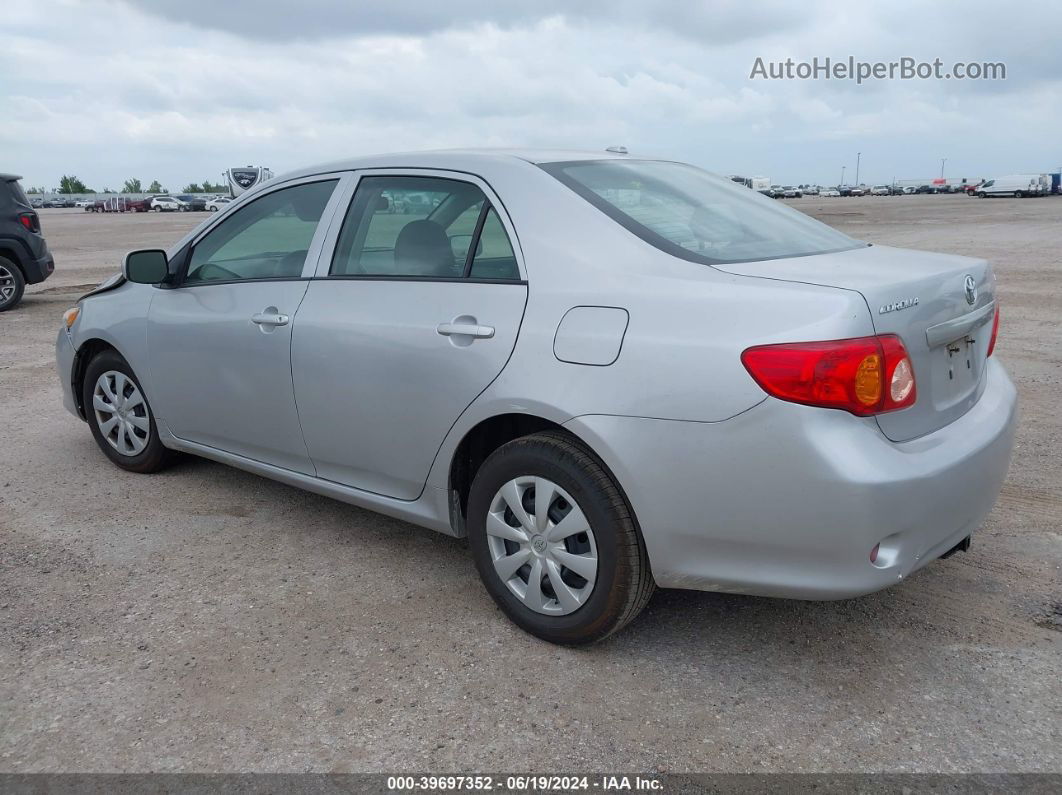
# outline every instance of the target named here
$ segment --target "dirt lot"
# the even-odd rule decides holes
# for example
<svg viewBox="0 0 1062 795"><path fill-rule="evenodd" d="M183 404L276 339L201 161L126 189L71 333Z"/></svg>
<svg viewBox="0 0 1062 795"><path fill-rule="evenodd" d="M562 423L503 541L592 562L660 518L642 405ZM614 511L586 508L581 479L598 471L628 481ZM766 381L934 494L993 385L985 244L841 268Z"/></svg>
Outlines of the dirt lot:
<svg viewBox="0 0 1062 795"><path fill-rule="evenodd" d="M0 725L0 771L387 770L554 772L587 771L1062 771L1062 413L1058 409L1062 377L1062 199L977 201L958 196L905 197L796 200L793 205L868 241L989 257L996 265L1004 314L997 352L1020 387L1023 415L1015 457L1001 499L969 553L935 563L892 590L844 603L809 603L687 592L659 592L641 618L611 642L580 652L550 646L521 633L503 619L479 584L464 543L206 461L190 459L161 475L146 478L118 471L96 448L86 427L61 409L51 349L61 314L82 290L113 271L124 249L171 242L200 219L194 216L97 216L74 211L43 211L42 223L59 265L54 278L29 290L23 306L0 317Z"/></svg>

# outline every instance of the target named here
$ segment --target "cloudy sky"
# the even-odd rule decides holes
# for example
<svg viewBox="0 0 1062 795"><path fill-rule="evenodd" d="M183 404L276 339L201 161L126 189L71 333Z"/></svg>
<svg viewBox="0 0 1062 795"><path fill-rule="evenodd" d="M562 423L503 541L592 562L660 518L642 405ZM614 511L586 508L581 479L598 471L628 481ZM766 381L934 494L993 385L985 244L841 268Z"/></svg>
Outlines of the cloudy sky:
<svg viewBox="0 0 1062 795"><path fill-rule="evenodd" d="M252 0L88 1L34 0L4 8L4 47L0 49L0 170L24 174L24 186L54 187L63 173L75 174L95 189L120 187L124 178L159 179L172 190L210 178L232 165L266 165L278 172L317 161L384 151L473 146L522 146L600 149L622 143L633 152L683 159L722 173L767 175L776 183L838 183L843 165L851 182L858 152L862 152L861 182L938 176L943 157L949 177L1055 170L1062 164L1062 3L1051 1L1012 3L985 0L867 3L836 0L715 0L510 1L326 0L268 3ZM1004 81L909 80L853 81L749 79L754 61L808 60L814 57L871 61L921 60L1005 62L1008 76Z"/></svg>

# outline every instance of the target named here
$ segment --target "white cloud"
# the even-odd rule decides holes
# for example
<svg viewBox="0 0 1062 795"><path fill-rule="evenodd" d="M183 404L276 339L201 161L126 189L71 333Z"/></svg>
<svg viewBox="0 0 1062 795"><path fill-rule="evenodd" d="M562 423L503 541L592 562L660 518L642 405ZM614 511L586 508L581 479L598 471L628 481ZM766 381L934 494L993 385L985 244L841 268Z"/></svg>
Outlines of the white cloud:
<svg viewBox="0 0 1062 795"><path fill-rule="evenodd" d="M682 158L722 172L767 174L779 182L829 181L861 150L868 180L935 174L941 156L962 176L1056 167L1062 158L1055 143L1062 118L1062 58L1054 40L1062 25L1062 5L1045 3L1005 9L983 2L851 4L822 0L806 4L580 3L578 16L559 3L456 3L443 13L407 3L373 4L387 16L367 19L362 5L306 0L284 16L239 3L186 2L142 7L116 2L39 2L10 8L0 60L0 144L6 169L25 174L27 184L55 185L62 173L75 173L95 188L118 187L126 177L159 178L171 188L217 176L228 166L255 162L279 169L370 152L457 146L552 146L598 148L620 142L634 150ZM908 81L856 85L845 82L748 80L753 60L849 56L865 59L1006 60L1009 80L998 84Z"/></svg>

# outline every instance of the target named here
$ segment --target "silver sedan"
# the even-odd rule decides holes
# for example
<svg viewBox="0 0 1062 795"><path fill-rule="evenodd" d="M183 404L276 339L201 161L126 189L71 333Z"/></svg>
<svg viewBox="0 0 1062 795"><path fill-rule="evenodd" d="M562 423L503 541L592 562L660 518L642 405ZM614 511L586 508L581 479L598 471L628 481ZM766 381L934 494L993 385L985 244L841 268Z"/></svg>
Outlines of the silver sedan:
<svg viewBox="0 0 1062 795"><path fill-rule="evenodd" d="M998 324L995 278L987 261L864 244L750 190L685 164L607 153L537 151L455 151L378 156L310 168L269 181L238 198L169 249L130 252L122 271L68 311L57 337L57 359L66 407L88 425L103 453L124 470L155 473L178 453L198 455L455 536L467 536L485 588L514 623L544 639L571 644L598 641L633 620L657 586L813 599L847 598L893 585L935 559L964 548L995 502L1009 464L1017 414L1015 389L993 352Z"/></svg>

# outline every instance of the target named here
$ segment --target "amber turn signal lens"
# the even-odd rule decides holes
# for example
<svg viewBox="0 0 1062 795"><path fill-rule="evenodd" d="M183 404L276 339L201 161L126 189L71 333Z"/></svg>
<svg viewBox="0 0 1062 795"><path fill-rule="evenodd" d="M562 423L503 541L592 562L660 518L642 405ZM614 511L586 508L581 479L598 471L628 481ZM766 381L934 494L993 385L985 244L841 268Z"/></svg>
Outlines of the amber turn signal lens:
<svg viewBox="0 0 1062 795"><path fill-rule="evenodd" d="M856 369L854 391L857 399L866 406L876 405L881 397L882 380L881 365L881 357L877 354L871 354L864 357Z"/></svg>
<svg viewBox="0 0 1062 795"><path fill-rule="evenodd" d="M66 329L69 330L77 319L80 311L78 307L72 307L62 314Z"/></svg>

